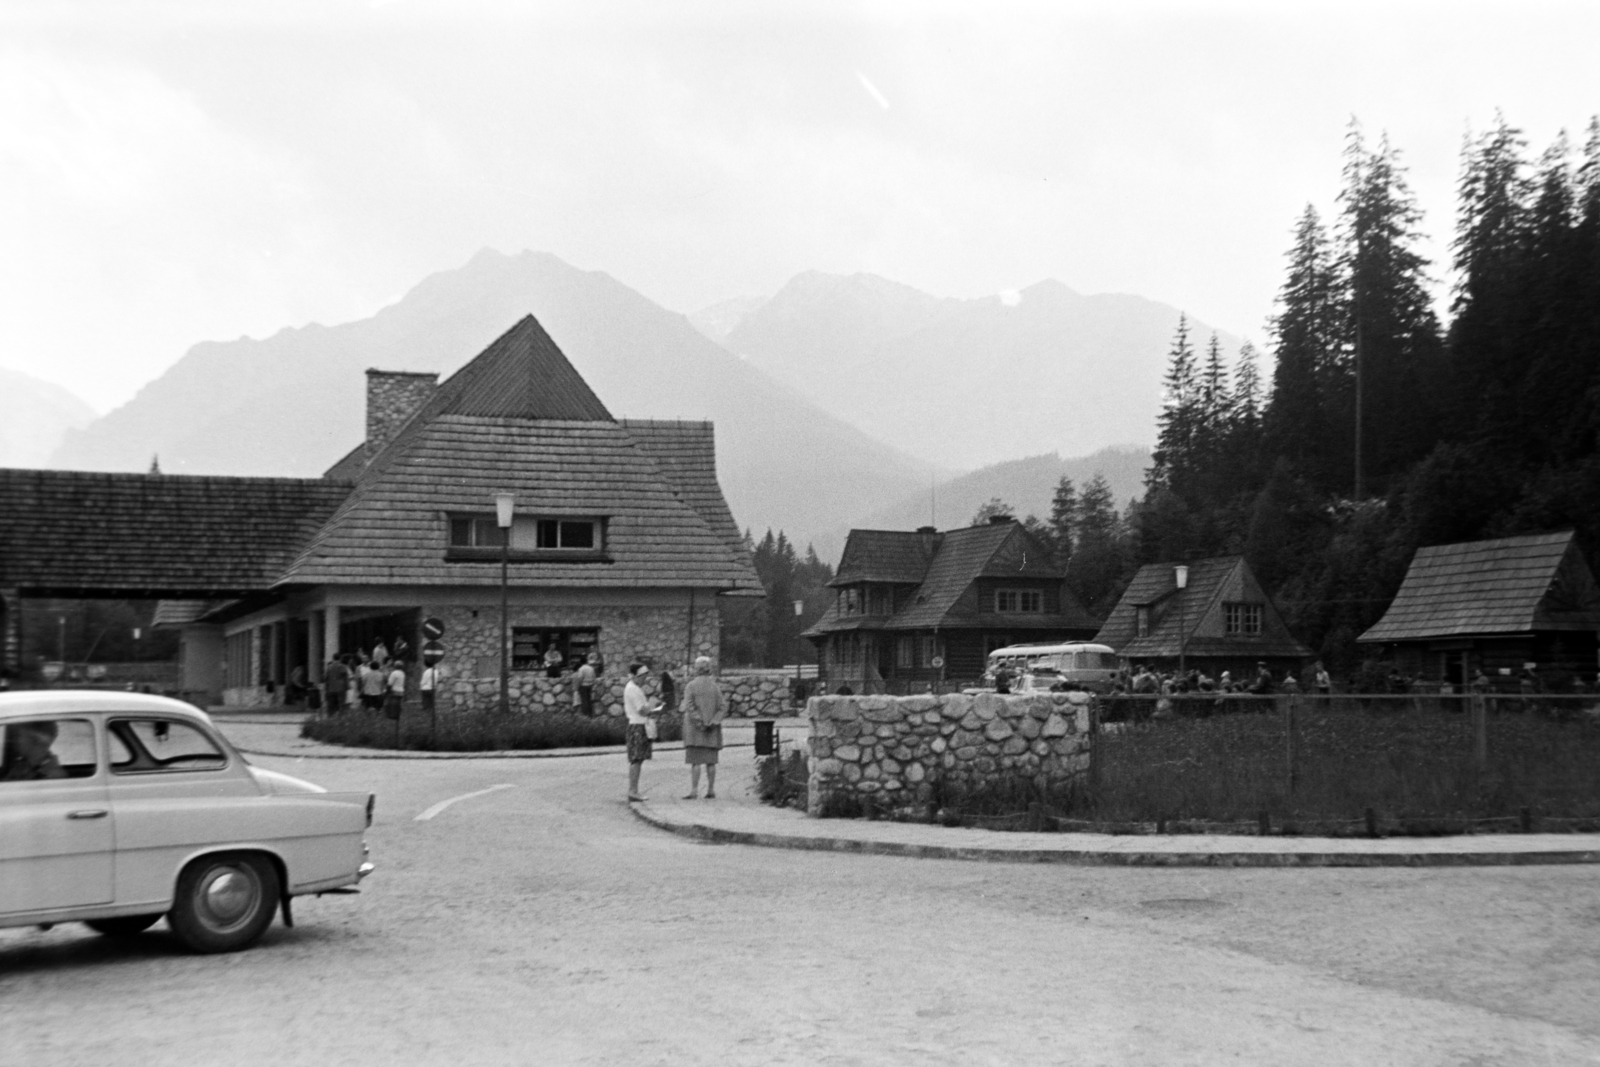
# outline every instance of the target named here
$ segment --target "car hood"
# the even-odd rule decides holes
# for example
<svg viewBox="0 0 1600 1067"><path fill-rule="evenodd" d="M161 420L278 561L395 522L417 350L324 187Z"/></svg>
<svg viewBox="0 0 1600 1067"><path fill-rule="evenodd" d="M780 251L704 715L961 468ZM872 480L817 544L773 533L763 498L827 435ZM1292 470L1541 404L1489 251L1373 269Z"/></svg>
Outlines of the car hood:
<svg viewBox="0 0 1600 1067"><path fill-rule="evenodd" d="M327 792L324 788L286 774L253 766L249 766L249 771L266 793L277 795L291 794L322 793Z"/></svg>

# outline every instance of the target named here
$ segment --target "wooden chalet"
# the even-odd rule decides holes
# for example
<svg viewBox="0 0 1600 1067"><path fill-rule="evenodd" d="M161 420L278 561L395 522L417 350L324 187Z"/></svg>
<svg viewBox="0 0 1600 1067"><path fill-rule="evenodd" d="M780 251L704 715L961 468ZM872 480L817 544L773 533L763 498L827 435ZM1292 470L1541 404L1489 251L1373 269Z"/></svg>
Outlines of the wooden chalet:
<svg viewBox="0 0 1600 1067"><path fill-rule="evenodd" d="M1097 625L1065 586L1064 573L1032 534L1010 517L995 517L990 524L942 532L926 526L916 531L851 530L832 585L836 602L805 635L817 648L821 682L830 689L846 684L858 692L919 686L942 679L975 679L983 673L988 652L1013 643L1065 641L1090 637Z"/></svg>
<svg viewBox="0 0 1600 1067"><path fill-rule="evenodd" d="M1215 678L1228 670L1236 680L1250 679L1263 660L1276 675L1301 668L1314 654L1290 634L1279 612L1241 555L1202 559L1188 564L1186 588L1178 589L1175 563L1158 563L1142 566L1094 639L1109 646L1130 664L1141 663L1165 670L1176 669L1181 658L1188 667L1198 667Z"/></svg>
<svg viewBox="0 0 1600 1067"><path fill-rule="evenodd" d="M205 700L244 705L269 702L299 666L313 683L334 655L401 641L417 659L424 618L444 622L445 665L454 679L491 681L499 678L502 533L495 520L494 493L514 493L516 514L507 545L512 686L530 691L552 647L568 665L592 650L612 664L639 657L665 666L718 650L718 595L761 595L761 587L716 479L713 428L706 422L619 420L612 416L531 315L442 384L435 375L368 371L367 439L319 479L268 479L0 470L0 589L9 603L28 596L165 597L158 622L182 627L185 688ZM7 666L16 669L16 610L5 613Z"/></svg>
<svg viewBox="0 0 1600 1067"><path fill-rule="evenodd" d="M1433 546L1417 550L1398 593L1381 619L1356 640L1391 658L1406 675L1461 685L1480 667L1491 677L1513 675L1531 663L1542 673L1564 672L1592 677L1600 650L1600 589L1571 531Z"/></svg>

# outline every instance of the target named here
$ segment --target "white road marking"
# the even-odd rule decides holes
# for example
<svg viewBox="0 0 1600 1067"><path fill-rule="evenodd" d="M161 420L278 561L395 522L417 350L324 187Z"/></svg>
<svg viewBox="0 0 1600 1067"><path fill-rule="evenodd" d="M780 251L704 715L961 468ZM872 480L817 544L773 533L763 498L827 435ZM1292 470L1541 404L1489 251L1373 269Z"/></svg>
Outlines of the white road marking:
<svg viewBox="0 0 1600 1067"><path fill-rule="evenodd" d="M477 791L453 797L436 803L414 817L414 821L428 821L450 806L458 802L485 795L496 791L514 787L509 784L499 784Z"/></svg>

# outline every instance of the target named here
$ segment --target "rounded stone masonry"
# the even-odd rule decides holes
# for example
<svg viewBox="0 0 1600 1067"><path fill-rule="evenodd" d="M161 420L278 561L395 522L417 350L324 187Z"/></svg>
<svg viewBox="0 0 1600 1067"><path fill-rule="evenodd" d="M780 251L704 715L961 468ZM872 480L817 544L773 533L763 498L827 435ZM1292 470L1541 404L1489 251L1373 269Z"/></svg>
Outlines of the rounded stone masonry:
<svg viewBox="0 0 1600 1067"><path fill-rule="evenodd" d="M978 694L900 697L878 696L822 696L809 699L806 712L811 725L808 813L815 816L826 810L832 798L890 794L894 803L927 802L941 782L968 788L1007 778L1026 777L1044 791L1068 786L1088 774L1092 696L1082 692L1020 695Z"/></svg>

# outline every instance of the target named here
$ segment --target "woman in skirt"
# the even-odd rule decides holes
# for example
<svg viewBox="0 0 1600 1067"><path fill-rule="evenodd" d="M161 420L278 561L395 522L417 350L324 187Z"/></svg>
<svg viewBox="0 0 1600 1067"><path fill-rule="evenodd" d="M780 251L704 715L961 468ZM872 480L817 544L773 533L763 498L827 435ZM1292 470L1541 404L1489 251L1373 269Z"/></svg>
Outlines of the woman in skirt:
<svg viewBox="0 0 1600 1067"><path fill-rule="evenodd" d="M723 742L721 723L727 715L727 704L711 674L712 664L710 658L702 656L694 662L694 677L685 687L681 701L685 758L691 770L691 792L683 799L695 799L698 793L701 767L705 768L707 780L706 799L715 798L715 778L719 752Z"/></svg>
<svg viewBox="0 0 1600 1067"><path fill-rule="evenodd" d="M651 759L653 747L648 728L653 713L659 710L660 705L651 705L643 688L649 677L649 669L643 664L635 662L630 667L630 676L624 691L624 709L626 717L626 742L628 765L628 801L642 801L646 799L639 791L639 781L643 762Z"/></svg>

